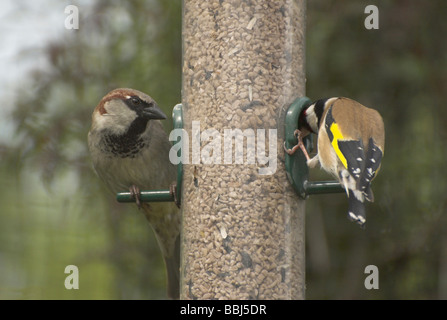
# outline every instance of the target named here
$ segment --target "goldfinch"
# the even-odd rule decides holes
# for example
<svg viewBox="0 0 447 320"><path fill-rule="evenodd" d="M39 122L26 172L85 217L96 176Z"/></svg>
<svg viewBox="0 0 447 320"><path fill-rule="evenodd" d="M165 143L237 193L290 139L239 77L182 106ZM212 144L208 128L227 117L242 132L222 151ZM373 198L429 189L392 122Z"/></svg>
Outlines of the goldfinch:
<svg viewBox="0 0 447 320"><path fill-rule="evenodd" d="M348 197L348 218L364 227L366 220L364 201L374 201L371 183L380 168L382 158L384 154L385 132L383 120L381 116L376 110L368 108L353 100L341 97L317 100L300 114L300 121L301 129L299 133L300 139L309 133L318 134L318 152L316 156L306 162L310 168L315 167L319 162L323 169L333 175L345 189Z"/></svg>

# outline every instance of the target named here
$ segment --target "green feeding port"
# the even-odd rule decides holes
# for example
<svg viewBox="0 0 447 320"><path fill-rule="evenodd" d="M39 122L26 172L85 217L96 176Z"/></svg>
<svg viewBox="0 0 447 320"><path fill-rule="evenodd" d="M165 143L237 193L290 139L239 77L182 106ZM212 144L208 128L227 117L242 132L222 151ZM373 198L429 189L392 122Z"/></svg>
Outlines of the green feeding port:
<svg viewBox="0 0 447 320"><path fill-rule="evenodd" d="M162 190L144 190L140 192L140 202L166 202L175 201L174 197L169 188ZM173 109L172 117L174 129L183 129L183 117L182 104L177 104ZM177 176L176 187L175 191L179 204L181 200L181 192L183 173L183 166L181 162L177 166ZM130 192L119 192L116 196L117 201L122 203L135 202L135 199ZM181 149L178 149L179 157L181 157ZM173 143L175 145L181 141L177 141ZM170 161L167 158L166 161Z"/></svg>
<svg viewBox="0 0 447 320"><path fill-rule="evenodd" d="M338 181L313 181L315 182L308 181L304 181L303 186L306 195L317 194L338 193L345 192L345 190L340 184Z"/></svg>
<svg viewBox="0 0 447 320"><path fill-rule="evenodd" d="M304 199L309 195L315 194L338 193L345 191L338 181L309 181L309 169L306 162L306 158L303 152L299 148L294 154L290 155L285 152L285 164L287 176L295 191L300 197ZM302 97L296 99L289 107L286 114L285 123L285 148L290 149L294 147L298 142L298 141L294 133L298 129L298 123L299 117L302 111L312 104L311 100L306 97ZM313 148L313 140L312 135L308 135L302 140L309 154Z"/></svg>

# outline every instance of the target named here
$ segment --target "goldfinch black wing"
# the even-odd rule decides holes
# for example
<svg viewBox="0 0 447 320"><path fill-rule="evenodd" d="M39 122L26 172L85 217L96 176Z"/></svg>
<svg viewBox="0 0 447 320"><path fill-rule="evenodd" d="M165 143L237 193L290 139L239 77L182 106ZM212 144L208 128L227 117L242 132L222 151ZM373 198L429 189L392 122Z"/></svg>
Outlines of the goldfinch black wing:
<svg viewBox="0 0 447 320"><path fill-rule="evenodd" d="M325 129L333 148L336 153L338 158L343 165L349 172L356 181L360 180L363 171L365 160L365 153L362 140L358 139L358 140L346 137L342 133L332 114L332 105L328 110L325 123Z"/></svg>
<svg viewBox="0 0 447 320"><path fill-rule="evenodd" d="M338 124L335 120L332 114L332 105L328 110L325 123L325 128L333 148L336 153L339 160L355 180L356 181L357 189L362 192L368 201L373 201L374 197L370 186L372 181L380 167L380 165L383 154L382 150L376 145L373 138L369 138L366 148L361 138L356 139L351 137L344 136L341 131Z"/></svg>

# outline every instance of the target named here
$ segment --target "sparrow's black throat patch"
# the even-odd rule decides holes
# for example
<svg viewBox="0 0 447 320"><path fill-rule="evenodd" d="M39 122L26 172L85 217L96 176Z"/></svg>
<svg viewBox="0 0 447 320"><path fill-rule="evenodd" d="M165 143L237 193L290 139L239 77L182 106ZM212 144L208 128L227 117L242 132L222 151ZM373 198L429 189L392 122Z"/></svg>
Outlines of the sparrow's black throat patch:
<svg viewBox="0 0 447 320"><path fill-rule="evenodd" d="M146 129L147 124L148 120L138 117L132 123L128 130L123 134L118 135L111 133L106 133L104 134L100 144L104 152L111 153L116 156L123 158L127 158L128 157L132 158L136 156L145 146L148 142L147 139L143 139L141 135Z"/></svg>

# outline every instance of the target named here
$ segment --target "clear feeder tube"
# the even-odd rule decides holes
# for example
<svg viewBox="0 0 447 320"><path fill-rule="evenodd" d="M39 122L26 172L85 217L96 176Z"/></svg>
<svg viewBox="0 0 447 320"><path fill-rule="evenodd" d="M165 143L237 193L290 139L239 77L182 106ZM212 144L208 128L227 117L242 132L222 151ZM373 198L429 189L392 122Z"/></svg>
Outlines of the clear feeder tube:
<svg viewBox="0 0 447 320"><path fill-rule="evenodd" d="M181 299L305 299L305 259L304 224L305 202L296 195L288 181L284 165L284 116L288 107L297 97L305 96L305 0L208 0L184 0L183 15L183 85L182 98L185 133L183 137L184 172L182 196L183 221L182 228Z"/></svg>

